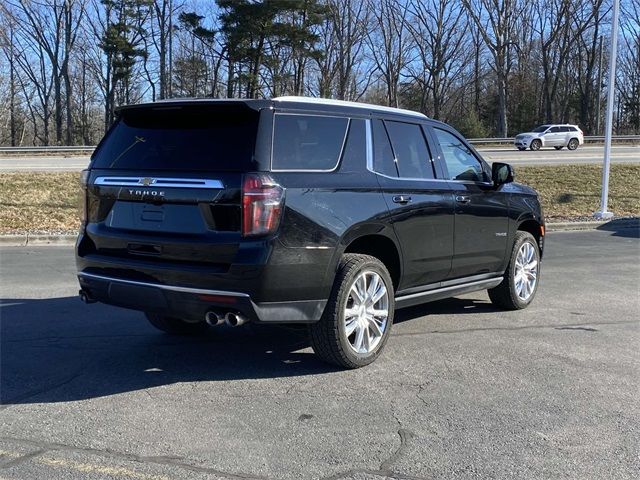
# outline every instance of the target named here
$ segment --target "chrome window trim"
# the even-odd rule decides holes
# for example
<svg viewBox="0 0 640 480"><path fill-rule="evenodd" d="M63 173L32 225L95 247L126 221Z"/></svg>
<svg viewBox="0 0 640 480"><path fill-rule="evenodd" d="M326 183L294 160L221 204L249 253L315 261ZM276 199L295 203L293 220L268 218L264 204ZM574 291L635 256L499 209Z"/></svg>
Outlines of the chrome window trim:
<svg viewBox="0 0 640 480"><path fill-rule="evenodd" d="M352 119L346 116L328 115L313 113L306 113L302 112L298 113L288 112L275 112L274 117L271 135L271 146L270 169L271 172L280 173L326 173L335 172L338 168L341 162L345 147ZM311 116L329 118L345 119L347 122L341 148L336 163L333 168L329 169L273 169L274 146L276 119L277 116L286 116Z"/></svg>
<svg viewBox="0 0 640 480"><path fill-rule="evenodd" d="M213 179L172 178L158 177L108 176L100 176L94 180L93 185L104 186L117 186L134 187L157 188L180 188L203 189L224 189L224 185L221 180ZM144 180L151 180L148 185L144 183Z"/></svg>
<svg viewBox="0 0 640 480"><path fill-rule="evenodd" d="M481 182L474 182L458 180L451 180L435 178L429 179L423 178L401 177L392 177L381 173L374 170L373 163L373 143L372 132L371 119L366 120L367 163L366 167L368 171L376 175L393 180L429 182L446 182L469 183L477 184ZM432 154L431 162L435 164L435 161ZM431 150L429 147L429 151L431 155Z"/></svg>
<svg viewBox="0 0 640 480"><path fill-rule="evenodd" d="M189 293L210 295L229 296L249 298L248 294L237 292L204 289L158 284L117 278L83 272L78 273L78 277L83 277L100 280L123 283L132 285L143 286L184 293Z"/></svg>

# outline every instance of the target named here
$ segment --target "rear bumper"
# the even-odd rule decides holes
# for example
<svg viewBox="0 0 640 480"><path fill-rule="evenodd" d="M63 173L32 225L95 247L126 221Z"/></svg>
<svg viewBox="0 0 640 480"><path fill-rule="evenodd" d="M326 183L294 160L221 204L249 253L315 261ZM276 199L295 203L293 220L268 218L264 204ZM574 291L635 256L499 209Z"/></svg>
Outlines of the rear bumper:
<svg viewBox="0 0 640 480"><path fill-rule="evenodd" d="M90 299L108 304L141 311L158 313L194 321L204 320L206 313L210 311L221 313L231 312L243 314L249 321L267 323L312 323L319 320L326 304L326 300L310 300L283 302L271 302L255 303L249 294L239 292L216 290L152 283L84 272L79 272L78 277L81 289Z"/></svg>

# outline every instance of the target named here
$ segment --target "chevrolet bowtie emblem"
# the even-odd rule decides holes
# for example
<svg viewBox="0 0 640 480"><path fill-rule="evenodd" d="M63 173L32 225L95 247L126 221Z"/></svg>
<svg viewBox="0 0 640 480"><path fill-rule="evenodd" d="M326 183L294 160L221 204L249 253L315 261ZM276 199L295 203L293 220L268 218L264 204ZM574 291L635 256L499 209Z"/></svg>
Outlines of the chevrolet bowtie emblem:
<svg viewBox="0 0 640 480"><path fill-rule="evenodd" d="M138 183L141 185L145 186L149 186L155 183L156 181L156 179L152 178L141 178Z"/></svg>

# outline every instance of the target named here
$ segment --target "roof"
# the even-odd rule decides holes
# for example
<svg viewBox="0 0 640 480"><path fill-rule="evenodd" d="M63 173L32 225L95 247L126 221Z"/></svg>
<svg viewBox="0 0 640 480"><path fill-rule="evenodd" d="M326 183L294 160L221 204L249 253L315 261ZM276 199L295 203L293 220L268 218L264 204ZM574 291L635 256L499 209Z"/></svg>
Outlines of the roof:
<svg viewBox="0 0 640 480"><path fill-rule="evenodd" d="M410 116L421 119L429 119L426 115L415 111L371 104L339 100L310 97L290 96L283 96L270 99L232 99L192 98L180 98L164 99L153 102L149 102L127 105L119 107L115 110L126 110L138 108L157 108L186 105L195 105L210 104L225 105L242 104L251 109L258 110L275 106L319 106L327 108L337 107L371 111L392 114Z"/></svg>
<svg viewBox="0 0 640 480"><path fill-rule="evenodd" d="M364 103L339 100L313 97L287 96L272 98L274 103L295 103L313 105L335 106L344 107L356 108L388 113L414 116L423 119L427 119L428 117L422 113L410 110Z"/></svg>

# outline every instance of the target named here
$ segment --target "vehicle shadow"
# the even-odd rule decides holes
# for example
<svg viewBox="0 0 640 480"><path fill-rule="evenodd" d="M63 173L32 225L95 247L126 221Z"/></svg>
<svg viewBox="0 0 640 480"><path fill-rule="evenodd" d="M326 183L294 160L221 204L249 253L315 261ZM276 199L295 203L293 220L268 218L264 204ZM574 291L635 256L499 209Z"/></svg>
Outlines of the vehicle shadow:
<svg viewBox="0 0 640 480"><path fill-rule="evenodd" d="M3 299L0 311L0 405L67 402L106 396L180 382L189 382L288 377L337 373L341 370L317 359L309 347L305 326L259 326L249 325L234 329L224 326L213 328L207 334L197 337L178 337L166 335L149 326L141 313L99 304L86 306L76 297L47 299ZM489 303L468 299L449 299L422 306L399 310L395 316L398 323L426 315L453 314L494 311Z"/></svg>
<svg viewBox="0 0 640 480"><path fill-rule="evenodd" d="M597 227L597 230L612 232L612 236L631 238L640 238L640 217L629 218L615 219Z"/></svg>

